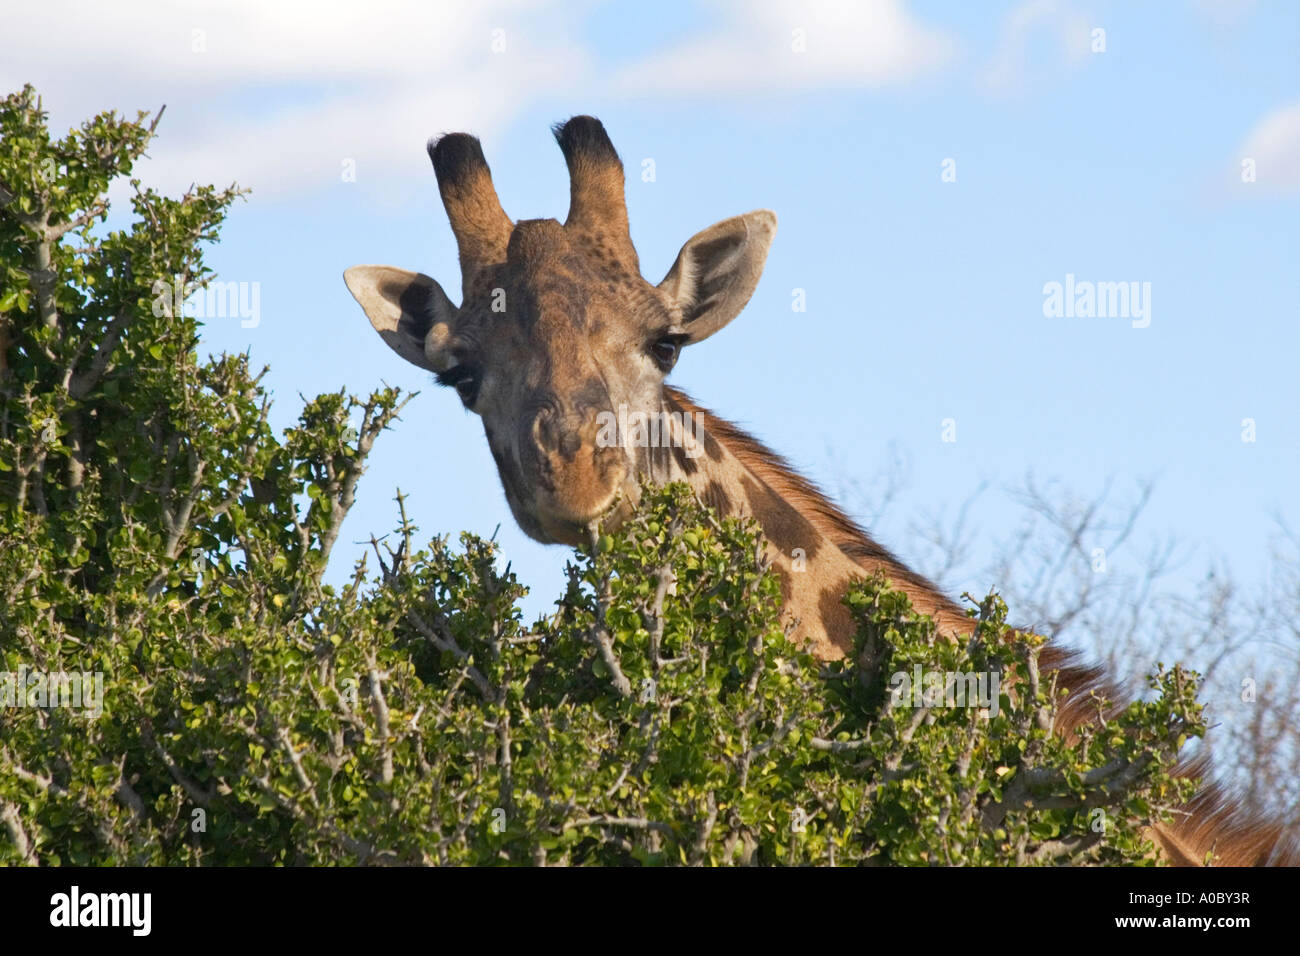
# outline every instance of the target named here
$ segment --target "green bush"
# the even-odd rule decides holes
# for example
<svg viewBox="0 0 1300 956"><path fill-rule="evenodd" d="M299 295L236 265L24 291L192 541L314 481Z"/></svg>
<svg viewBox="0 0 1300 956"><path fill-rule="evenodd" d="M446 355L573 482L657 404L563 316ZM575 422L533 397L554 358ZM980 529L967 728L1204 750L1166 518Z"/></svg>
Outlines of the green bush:
<svg viewBox="0 0 1300 956"><path fill-rule="evenodd" d="M0 104L0 659L14 697L0 711L0 861L11 864L446 864L1007 863L1150 862L1141 829L1187 796L1192 784L1169 776L1183 740L1203 734L1194 676L1177 670L1153 675L1151 694L1068 742L1053 738L1051 681L1037 677L1038 638L1009 630L998 598L981 601L969 644L948 643L881 579L866 580L846 597L860 626L855 656L825 665L800 652L781 630L778 593L754 525L710 513L683 486L649 489L632 520L577 551L555 614L527 627L517 605L525 592L489 542L468 534L418 549L399 493L399 524L340 590L321 579L372 445L405 403L397 391L322 395L306 404L297 426L278 436L267 425L267 398L245 355L197 358L197 323L157 289L208 282L202 254L240 191L199 188L175 200L135 186L131 229L102 232L107 184L129 174L153 127L105 113L56 142L30 87ZM996 675L996 692L985 708L897 695L897 676L922 672ZM97 713L43 699L17 675L102 674L103 698Z"/></svg>

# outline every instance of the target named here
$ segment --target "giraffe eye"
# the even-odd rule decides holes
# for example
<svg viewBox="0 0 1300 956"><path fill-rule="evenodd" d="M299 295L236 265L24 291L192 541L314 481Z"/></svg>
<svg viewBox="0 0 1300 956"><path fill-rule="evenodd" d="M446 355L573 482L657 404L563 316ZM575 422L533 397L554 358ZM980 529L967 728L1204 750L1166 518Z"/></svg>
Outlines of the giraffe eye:
<svg viewBox="0 0 1300 956"><path fill-rule="evenodd" d="M467 365L459 365L435 375L439 384L454 387L466 408L471 408L477 396L480 381L478 373Z"/></svg>
<svg viewBox="0 0 1300 956"><path fill-rule="evenodd" d="M666 370L671 368L677 359L684 336L671 335L658 338L652 344L650 348L651 353L660 366Z"/></svg>
<svg viewBox="0 0 1300 956"><path fill-rule="evenodd" d="M459 380L456 384L455 389L462 400L467 406L472 405L478 389L478 381L476 377L469 376Z"/></svg>

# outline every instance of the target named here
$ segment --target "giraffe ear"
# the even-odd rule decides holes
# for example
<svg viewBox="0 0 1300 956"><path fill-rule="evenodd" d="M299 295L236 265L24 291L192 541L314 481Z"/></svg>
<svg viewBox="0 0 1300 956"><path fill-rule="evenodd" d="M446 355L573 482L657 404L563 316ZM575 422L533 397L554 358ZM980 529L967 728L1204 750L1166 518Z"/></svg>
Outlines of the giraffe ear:
<svg viewBox="0 0 1300 956"><path fill-rule="evenodd" d="M365 312L372 325L388 345L407 361L430 371L443 371L454 362L443 347L448 342L457 311L437 282L426 275L385 266L355 266L344 271L344 279L349 290Z"/></svg>
<svg viewBox="0 0 1300 956"><path fill-rule="evenodd" d="M682 324L691 337L691 344L705 339L734 319L748 302L758 283L777 224L776 215L769 210L759 210L721 221L697 234L682 247L674 264L659 286L681 310Z"/></svg>

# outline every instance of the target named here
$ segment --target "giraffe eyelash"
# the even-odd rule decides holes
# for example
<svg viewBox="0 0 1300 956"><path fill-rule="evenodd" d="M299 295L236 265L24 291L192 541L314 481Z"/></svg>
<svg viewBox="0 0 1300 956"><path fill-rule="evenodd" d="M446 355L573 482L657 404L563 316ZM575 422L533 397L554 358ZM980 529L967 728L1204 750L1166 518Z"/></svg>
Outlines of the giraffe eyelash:
<svg viewBox="0 0 1300 956"><path fill-rule="evenodd" d="M473 374L472 370L462 363L447 370L436 372L434 376L437 383L442 386L454 387L459 382Z"/></svg>

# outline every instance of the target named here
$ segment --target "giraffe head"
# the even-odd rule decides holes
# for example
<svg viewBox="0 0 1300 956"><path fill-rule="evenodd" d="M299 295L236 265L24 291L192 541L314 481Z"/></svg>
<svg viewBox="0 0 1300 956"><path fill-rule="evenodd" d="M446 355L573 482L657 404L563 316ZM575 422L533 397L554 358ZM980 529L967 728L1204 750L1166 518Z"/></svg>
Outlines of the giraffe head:
<svg viewBox="0 0 1300 956"><path fill-rule="evenodd" d="M652 447L611 436L610 422L659 415L664 406L663 383L682 347L710 336L737 315L755 290L777 222L772 212L756 211L715 224L687 241L666 277L656 285L642 278L628 227L622 164L600 121L580 115L554 129L572 180L570 206L564 225L551 218L512 222L500 205L478 139L458 132L430 142L429 151L461 260L463 301L458 308L430 276L389 267L359 266L346 270L345 282L385 342L404 359L435 373L439 383L453 387L465 407L480 416L512 511L524 532L543 542L577 543L596 519L616 522L636 500L641 476L655 472L654 459L672 451L666 435Z"/></svg>

